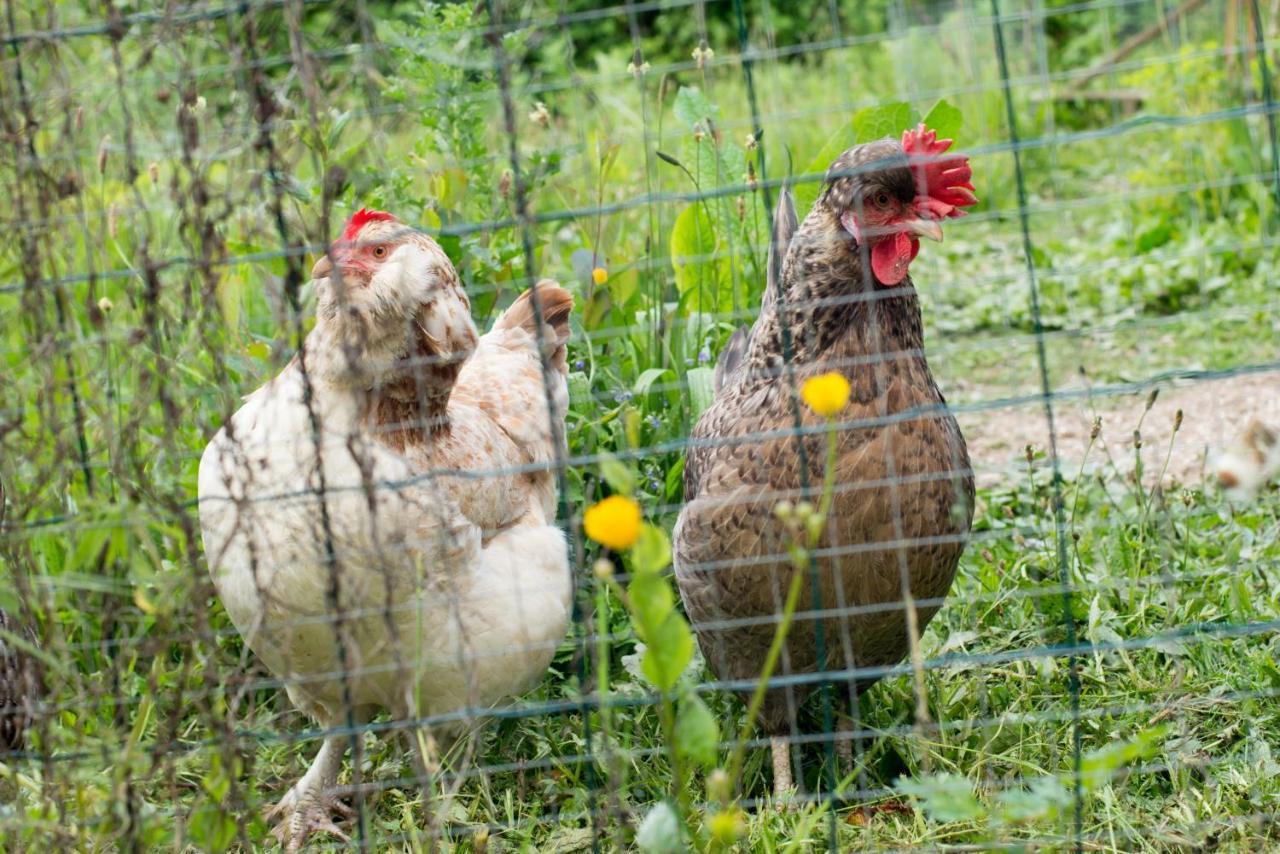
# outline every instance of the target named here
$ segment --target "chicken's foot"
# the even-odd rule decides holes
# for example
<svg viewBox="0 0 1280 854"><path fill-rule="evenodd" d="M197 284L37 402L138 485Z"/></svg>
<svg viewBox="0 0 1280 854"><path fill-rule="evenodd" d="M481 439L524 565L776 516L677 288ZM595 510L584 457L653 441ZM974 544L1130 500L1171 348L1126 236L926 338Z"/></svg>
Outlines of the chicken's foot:
<svg viewBox="0 0 1280 854"><path fill-rule="evenodd" d="M265 816L268 821L280 820L272 832L288 852L299 851L310 835L318 831L330 833L342 841L349 842L349 836L337 826L333 819L334 813L350 819L356 812L333 794L345 750L341 738L326 738L309 770Z"/></svg>

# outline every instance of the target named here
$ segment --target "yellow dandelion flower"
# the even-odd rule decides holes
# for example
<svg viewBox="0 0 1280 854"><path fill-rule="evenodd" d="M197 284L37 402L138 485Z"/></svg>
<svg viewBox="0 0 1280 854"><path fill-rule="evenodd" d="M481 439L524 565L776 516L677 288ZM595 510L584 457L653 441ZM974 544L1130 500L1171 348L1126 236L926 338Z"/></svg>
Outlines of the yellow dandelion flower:
<svg viewBox="0 0 1280 854"><path fill-rule="evenodd" d="M595 267L592 271L591 275L593 280L596 285L602 285L608 280L608 274L606 269L602 267Z"/></svg>
<svg viewBox="0 0 1280 854"><path fill-rule="evenodd" d="M836 371L812 377L805 381L801 390L802 399L816 414L826 417L834 416L847 405L850 395L850 385L844 376Z"/></svg>
<svg viewBox="0 0 1280 854"><path fill-rule="evenodd" d="M639 538L641 527L641 510L637 502L627 496L615 495L605 499L585 511L583 522L585 533L591 539L611 549L620 551L630 548Z"/></svg>

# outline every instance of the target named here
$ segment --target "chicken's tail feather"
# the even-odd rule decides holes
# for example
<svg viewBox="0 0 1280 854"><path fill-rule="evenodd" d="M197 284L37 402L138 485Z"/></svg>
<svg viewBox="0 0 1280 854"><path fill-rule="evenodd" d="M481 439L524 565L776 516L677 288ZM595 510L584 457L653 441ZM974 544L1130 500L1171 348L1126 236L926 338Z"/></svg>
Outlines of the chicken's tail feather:
<svg viewBox="0 0 1280 854"><path fill-rule="evenodd" d="M569 320L574 301L571 293L553 280L545 279L539 281L536 286L523 293L499 318L495 324L495 329L523 329L537 340L538 336L534 298L535 291L543 323L541 340L551 365L561 372L567 372L566 346L570 335Z"/></svg>

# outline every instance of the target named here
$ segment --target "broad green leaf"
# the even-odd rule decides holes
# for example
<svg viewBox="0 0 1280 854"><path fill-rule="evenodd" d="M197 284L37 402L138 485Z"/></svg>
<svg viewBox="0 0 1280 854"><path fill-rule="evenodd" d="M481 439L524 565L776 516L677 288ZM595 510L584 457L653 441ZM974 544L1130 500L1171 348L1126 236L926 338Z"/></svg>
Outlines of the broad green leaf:
<svg viewBox="0 0 1280 854"><path fill-rule="evenodd" d="M862 109L853 115L852 124L855 142L859 144L887 137L900 138L903 131L915 126L917 122L917 114L907 102L893 102Z"/></svg>
<svg viewBox="0 0 1280 854"><path fill-rule="evenodd" d="M1028 787L1008 790L998 793L995 798L1001 819L1009 823L1024 823L1034 821L1052 819L1070 807L1074 799L1072 792L1056 777L1047 776L1035 779Z"/></svg>
<svg viewBox="0 0 1280 854"><path fill-rule="evenodd" d="M611 454L603 453L600 463L600 471L601 475L616 494L630 495L634 492L636 479L633 471Z"/></svg>
<svg viewBox="0 0 1280 854"><path fill-rule="evenodd" d="M840 126L835 130L812 160L807 164L799 175L793 176L796 180L793 186L797 215L802 222L820 194L825 173L836 158L855 142L848 127ZM774 214L770 210L769 217ZM776 203L777 193L774 197Z"/></svg>
<svg viewBox="0 0 1280 854"><path fill-rule="evenodd" d="M985 811L975 795L971 783L963 777L945 773L918 779L900 778L894 786L897 790L918 800L929 817L939 822L970 821L984 817Z"/></svg>
<svg viewBox="0 0 1280 854"><path fill-rule="evenodd" d="M585 373L580 371L575 371L568 374L568 391L571 404L579 403L585 406L593 403L589 379Z"/></svg>
<svg viewBox="0 0 1280 854"><path fill-rule="evenodd" d="M674 596L667 580L656 572L646 572L633 563L634 570L628 590L636 631L646 644L651 643L651 637L657 633L661 625L674 610L675 604Z"/></svg>
<svg viewBox="0 0 1280 854"><path fill-rule="evenodd" d="M939 139L949 138L957 141L962 131L963 119L960 110L944 99L940 99L923 119L925 125L936 132Z"/></svg>
<svg viewBox="0 0 1280 854"><path fill-rule="evenodd" d="M697 694L689 692L679 703L675 728L675 749L678 754L688 758L708 770L715 767L720 737L719 729L716 719L704 702Z"/></svg>
<svg viewBox="0 0 1280 854"><path fill-rule="evenodd" d="M660 690L668 691L675 687L680 677L692 659L694 648L694 638L688 625L680 614L673 609L666 619L661 622L645 641L647 646L641 665L644 673Z"/></svg>
<svg viewBox="0 0 1280 854"><path fill-rule="evenodd" d="M696 367L688 370L686 377L690 401L690 421L696 421L701 415L714 401L715 392L714 385L714 370L707 367Z"/></svg>
<svg viewBox="0 0 1280 854"><path fill-rule="evenodd" d="M1168 731L1167 726L1158 726L1140 733L1131 740L1114 743L1085 754L1081 762L1082 785L1086 793L1091 792L1108 782L1113 774L1124 766L1152 755L1163 741Z"/></svg>
<svg viewBox="0 0 1280 854"><path fill-rule="evenodd" d="M647 523L642 526L640 536L633 548L631 553L633 568L636 572L658 573L671 562L671 544L668 536L662 528Z"/></svg>
<svg viewBox="0 0 1280 854"><path fill-rule="evenodd" d="M720 277L720 267L717 257L717 241L713 222L699 203L687 206L678 217L672 229L671 242L671 254L677 287L682 294L695 294L694 307L714 310L717 306Z"/></svg>
<svg viewBox="0 0 1280 854"><path fill-rule="evenodd" d="M670 369L660 368L650 368L641 373L634 386L633 393L638 397L642 395L647 394L651 386L659 379L670 373Z"/></svg>
<svg viewBox="0 0 1280 854"><path fill-rule="evenodd" d="M714 118L717 110L696 86L682 86L677 93L673 106L673 112L675 116L689 131L693 131L694 125L708 118Z"/></svg>

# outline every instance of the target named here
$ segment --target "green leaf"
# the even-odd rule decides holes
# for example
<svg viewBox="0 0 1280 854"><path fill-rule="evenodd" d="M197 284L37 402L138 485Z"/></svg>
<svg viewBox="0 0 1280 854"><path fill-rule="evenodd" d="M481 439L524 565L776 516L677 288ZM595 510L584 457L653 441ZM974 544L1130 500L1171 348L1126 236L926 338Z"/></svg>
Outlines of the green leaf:
<svg viewBox="0 0 1280 854"><path fill-rule="evenodd" d="M645 523L642 527L639 539L633 547L631 553L632 567L635 572L658 573L671 562L671 544L668 536L662 528Z"/></svg>
<svg viewBox="0 0 1280 854"><path fill-rule="evenodd" d="M797 215L802 222L822 190L823 177L835 159L847 149L852 146L854 141L847 127L839 126L823 145L819 151L803 170L802 174L814 176L810 179L799 181L793 186ZM773 212L769 210L768 215L772 218Z"/></svg>
<svg viewBox="0 0 1280 854"><path fill-rule="evenodd" d="M1012 789L1001 792L995 798L1001 817L1005 822L1018 823L1053 819L1069 808L1073 801L1073 794L1058 778L1050 776L1036 778L1027 788Z"/></svg>
<svg viewBox="0 0 1280 854"><path fill-rule="evenodd" d="M916 125L916 114L907 102L893 102L862 109L853 115L852 124L854 135L854 142L859 144L887 137L900 138L903 131Z"/></svg>
<svg viewBox="0 0 1280 854"><path fill-rule="evenodd" d="M694 203L686 207L678 217L673 227L671 237L671 255L677 287L682 295L687 293L696 295L695 308L717 309L721 271L717 256L717 240L713 222L700 204Z"/></svg>
<svg viewBox="0 0 1280 854"><path fill-rule="evenodd" d="M714 401L715 392L714 385L714 370L707 367L696 367L688 370L686 375L690 404L690 421L696 421L700 416Z"/></svg>
<svg viewBox="0 0 1280 854"><path fill-rule="evenodd" d="M677 93L673 106L673 112L675 116L689 131L693 130L695 125L703 121L707 118L715 118L717 110L696 86L682 86Z"/></svg>
<svg viewBox="0 0 1280 854"><path fill-rule="evenodd" d="M638 397L648 393L649 389L657 380L670 373L670 369L660 368L650 368L641 373L634 386L633 392Z"/></svg>
<svg viewBox="0 0 1280 854"><path fill-rule="evenodd" d="M894 786L897 790L919 801L930 818L940 822L965 821L977 820L985 816L985 810L974 794L972 784L965 778L952 774L940 774L914 780L901 777Z"/></svg>
<svg viewBox="0 0 1280 854"><path fill-rule="evenodd" d="M569 399L572 403L580 403L591 406L594 413L594 403L589 379L585 373L580 371L569 372L567 380Z"/></svg>
<svg viewBox="0 0 1280 854"><path fill-rule="evenodd" d="M601 475L614 493L630 496L634 491L636 483L636 477L632 469L624 464L611 454L606 452L601 454L600 469Z"/></svg>
<svg viewBox="0 0 1280 854"><path fill-rule="evenodd" d="M647 647L641 664L642 672L660 690L669 691L675 686L692 659L694 648L694 638L688 625L680 614L673 609L645 641Z"/></svg>
<svg viewBox="0 0 1280 854"><path fill-rule="evenodd" d="M632 615L637 633L647 645L658 633L661 625L674 610L675 604L674 596L666 579L659 574L640 571L633 563L633 573L628 589L628 594L631 601Z"/></svg>
<svg viewBox="0 0 1280 854"><path fill-rule="evenodd" d="M963 118L960 110L944 99L940 99L923 119L925 125L936 132L939 139L949 138L955 140L961 135L963 124Z"/></svg>
<svg viewBox="0 0 1280 854"><path fill-rule="evenodd" d="M716 766L720 733L716 719L704 702L697 694L690 692L679 703L674 735L676 752L708 770Z"/></svg>
<svg viewBox="0 0 1280 854"><path fill-rule="evenodd" d="M236 823L232 816L225 812L216 804L205 800L198 804L192 812L188 825L189 838L196 848L205 852L221 852L228 849L236 837Z"/></svg>
<svg viewBox="0 0 1280 854"><path fill-rule="evenodd" d="M1081 764L1082 787L1086 793L1091 792L1108 782L1113 774L1121 768L1136 761L1148 758L1155 752L1168 732L1167 726L1158 726L1140 733L1129 741L1117 742L1087 753L1083 756Z"/></svg>

